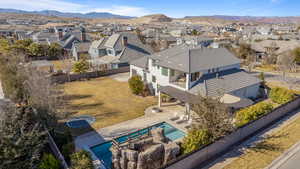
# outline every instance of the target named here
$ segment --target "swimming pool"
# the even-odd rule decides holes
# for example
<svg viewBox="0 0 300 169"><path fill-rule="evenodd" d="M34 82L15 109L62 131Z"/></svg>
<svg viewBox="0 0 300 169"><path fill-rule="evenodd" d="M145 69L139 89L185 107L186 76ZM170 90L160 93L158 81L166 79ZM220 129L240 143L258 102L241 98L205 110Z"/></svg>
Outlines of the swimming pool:
<svg viewBox="0 0 300 169"><path fill-rule="evenodd" d="M134 138L148 133L148 131L157 128L162 128L164 129L164 133L167 138L173 141L184 137L186 134L183 132L177 129L171 125L165 122L163 122L141 130L137 132L133 132L133 133L116 138L116 141L120 143L126 142L127 141L129 137ZM92 152L96 155L98 159L100 159L105 167L109 169L111 168L112 154L109 149L112 145L112 142L110 141L105 143L91 147Z"/></svg>

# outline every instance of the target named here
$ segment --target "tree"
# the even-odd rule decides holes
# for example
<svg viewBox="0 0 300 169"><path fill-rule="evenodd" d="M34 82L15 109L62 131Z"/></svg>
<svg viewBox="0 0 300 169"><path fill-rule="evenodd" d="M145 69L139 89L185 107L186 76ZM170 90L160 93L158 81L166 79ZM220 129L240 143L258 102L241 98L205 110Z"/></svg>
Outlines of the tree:
<svg viewBox="0 0 300 169"><path fill-rule="evenodd" d="M208 131L204 130L200 130L194 129L189 131L186 137L184 137L183 142L181 146L183 150L183 153L186 154L196 150L200 148L205 145L209 144L212 140L211 141L211 136Z"/></svg>
<svg viewBox="0 0 300 169"><path fill-rule="evenodd" d="M197 30L195 29L193 29L191 33L193 36L197 36L199 34Z"/></svg>
<svg viewBox="0 0 300 169"><path fill-rule="evenodd" d="M278 65L280 70L282 71L284 79L287 80L289 80L286 77L286 73L287 73L295 69L296 66L294 62L294 58L292 57L291 52L286 52L282 54L278 57L277 61L277 65Z"/></svg>
<svg viewBox="0 0 300 169"><path fill-rule="evenodd" d="M83 59L79 61L74 63L73 68L73 72L78 73L83 73L87 72L88 68L89 70L89 65L87 61L84 59Z"/></svg>
<svg viewBox="0 0 300 169"><path fill-rule="evenodd" d="M24 94L24 88L23 84L25 80L25 79L22 68L22 64L24 64L24 59L25 59L24 55L13 52L9 52L9 53L0 54L0 62L1 66L0 73L0 77L3 89L5 96L15 102L22 102L24 97L23 92Z"/></svg>
<svg viewBox="0 0 300 169"><path fill-rule="evenodd" d="M57 43L52 43L49 47L47 53L48 58L52 60L59 59L63 54L63 48Z"/></svg>
<svg viewBox="0 0 300 169"><path fill-rule="evenodd" d="M39 169L61 169L60 164L60 162L51 154L44 154L41 162L39 166Z"/></svg>
<svg viewBox="0 0 300 169"><path fill-rule="evenodd" d="M242 43L244 44L240 44L240 46L237 52L239 58L244 59L246 59L252 55L256 54L255 53L253 49L252 49L250 44L248 44Z"/></svg>
<svg viewBox="0 0 300 169"><path fill-rule="evenodd" d="M262 72L259 74L259 78L262 82L262 85L265 86L265 79L264 72Z"/></svg>
<svg viewBox="0 0 300 169"><path fill-rule="evenodd" d="M36 114L31 107L25 106L16 107L11 104L13 103L8 103L1 105L0 117L0 168L7 169L38 169L40 161L41 154L46 144L47 135L41 123L40 123Z"/></svg>
<svg viewBox="0 0 300 169"><path fill-rule="evenodd" d="M292 55L296 64L300 64L300 47L296 48L293 50L292 51Z"/></svg>
<svg viewBox="0 0 300 169"><path fill-rule="evenodd" d="M91 157L89 153L89 152L82 150L80 151L75 153L71 155L71 168L74 169L92 169L94 168L93 165Z"/></svg>
<svg viewBox="0 0 300 169"><path fill-rule="evenodd" d="M29 52L29 55L32 57L40 57L48 55L46 53L47 49L45 48L49 47L41 44L36 43L32 43L28 48Z"/></svg>
<svg viewBox="0 0 300 169"><path fill-rule="evenodd" d="M195 121L195 126L194 126L196 129L205 130L210 134L211 134L213 140L226 135L230 132L233 131L234 128L232 124L232 119L229 110L224 104L219 101L219 99L215 99L202 97L199 94L198 98L197 103L193 104L192 108L197 115L194 119Z"/></svg>
<svg viewBox="0 0 300 169"><path fill-rule="evenodd" d="M128 81L130 89L131 89L132 93L138 95L142 94L142 93L144 89L144 84L140 76L132 76Z"/></svg>

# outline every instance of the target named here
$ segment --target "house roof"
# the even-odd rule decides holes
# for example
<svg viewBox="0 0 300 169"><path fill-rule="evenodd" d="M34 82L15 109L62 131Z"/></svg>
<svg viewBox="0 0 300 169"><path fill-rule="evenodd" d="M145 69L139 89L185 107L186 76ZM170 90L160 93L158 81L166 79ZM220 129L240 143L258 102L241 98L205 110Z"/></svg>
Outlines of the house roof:
<svg viewBox="0 0 300 169"><path fill-rule="evenodd" d="M107 39L105 38L101 38L101 39L93 41L91 44L90 48L96 49L100 49L105 48L104 45Z"/></svg>
<svg viewBox="0 0 300 169"><path fill-rule="evenodd" d="M77 52L88 52L89 49L91 44L90 42L79 42L81 43L76 43L74 44L77 50Z"/></svg>
<svg viewBox="0 0 300 169"><path fill-rule="evenodd" d="M239 69L231 69L223 71L222 71L218 73L208 74L203 75L196 85L189 90L190 93L199 94L199 93L204 96L215 97L221 95L225 93L229 93L237 90L260 83L262 81L257 78Z"/></svg>
<svg viewBox="0 0 300 169"><path fill-rule="evenodd" d="M274 46L275 47L277 47L277 50L275 52L278 54L280 54L287 51L292 50L300 46L300 41L294 40L285 41L283 40L266 40L259 42L255 42L251 44L251 48L257 51L261 52L265 52L266 50L266 48Z"/></svg>
<svg viewBox="0 0 300 169"><path fill-rule="evenodd" d="M154 54L148 57L156 60L156 64L165 67L189 73L199 72L200 70L204 70L226 66L240 63L240 60L235 57L234 55L224 48L193 48L190 46L183 44L184 45L179 45L169 49Z"/></svg>
<svg viewBox="0 0 300 169"><path fill-rule="evenodd" d="M127 37L127 45L125 46L121 45L120 53L116 56L104 56L100 58L99 59L99 60L103 60L104 63L110 63L108 62L119 63L125 63L130 62L137 59L141 58L147 55L149 55L154 52L153 51L150 46L143 44L140 40L136 34L132 33L120 33L122 34L118 34L118 40L114 43L121 43L118 41L122 38L119 38L125 36ZM106 47L107 42L113 40L109 40L110 38L106 41L105 45ZM113 39L117 38L116 37L115 35Z"/></svg>
<svg viewBox="0 0 300 169"><path fill-rule="evenodd" d="M105 43L104 46L110 48L114 48L117 43L119 38L120 38L121 35L119 34L114 34L110 36Z"/></svg>

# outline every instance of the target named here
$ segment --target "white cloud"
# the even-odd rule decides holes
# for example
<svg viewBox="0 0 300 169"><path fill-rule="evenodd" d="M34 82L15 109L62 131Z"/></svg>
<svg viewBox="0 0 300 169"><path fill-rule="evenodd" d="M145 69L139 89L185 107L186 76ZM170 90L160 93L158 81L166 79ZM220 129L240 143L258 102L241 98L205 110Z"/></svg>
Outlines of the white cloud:
<svg viewBox="0 0 300 169"><path fill-rule="evenodd" d="M144 8L139 7L127 6L113 6L109 8L99 8L93 9L90 11L101 12L107 12L120 15L133 16L143 16L149 14L150 12Z"/></svg>
<svg viewBox="0 0 300 169"><path fill-rule="evenodd" d="M84 5L75 3L67 2L60 0L0 0L0 7L3 8L8 8L24 10L56 10L64 12L76 12L80 11L87 6Z"/></svg>

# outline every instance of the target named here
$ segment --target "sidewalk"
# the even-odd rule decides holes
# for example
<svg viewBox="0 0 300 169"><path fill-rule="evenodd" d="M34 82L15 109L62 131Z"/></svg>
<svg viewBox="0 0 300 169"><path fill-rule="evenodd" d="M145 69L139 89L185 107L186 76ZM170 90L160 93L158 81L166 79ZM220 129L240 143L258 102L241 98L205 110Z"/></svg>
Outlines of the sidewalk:
<svg viewBox="0 0 300 169"><path fill-rule="evenodd" d="M300 160L299 162L296 158L295 160L294 157L300 157L300 140L298 143L293 146L279 157L276 159L267 167L264 169L284 169L297 168L299 167L296 167L300 165Z"/></svg>
<svg viewBox="0 0 300 169"><path fill-rule="evenodd" d="M2 88L1 81L0 83L0 99L4 99L4 94Z"/></svg>

